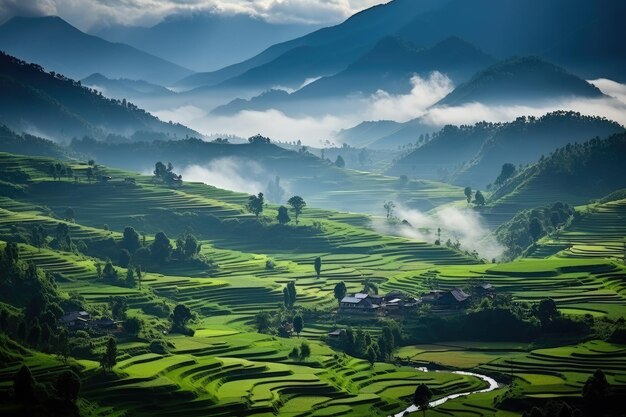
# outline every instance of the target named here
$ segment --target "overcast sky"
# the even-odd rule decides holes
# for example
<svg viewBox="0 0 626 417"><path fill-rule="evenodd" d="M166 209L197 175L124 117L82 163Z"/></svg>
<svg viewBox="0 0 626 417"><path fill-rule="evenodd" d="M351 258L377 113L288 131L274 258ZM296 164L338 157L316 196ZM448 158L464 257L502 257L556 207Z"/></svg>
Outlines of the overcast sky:
<svg viewBox="0 0 626 417"><path fill-rule="evenodd" d="M258 16L273 22L294 22L324 24L334 24L343 20L356 12L376 4L384 3L389 0L0 0L0 23L16 15L29 16L58 15L83 30L87 30L111 24L124 24L148 26L159 22L165 15L213 10L223 13L246 13Z"/></svg>

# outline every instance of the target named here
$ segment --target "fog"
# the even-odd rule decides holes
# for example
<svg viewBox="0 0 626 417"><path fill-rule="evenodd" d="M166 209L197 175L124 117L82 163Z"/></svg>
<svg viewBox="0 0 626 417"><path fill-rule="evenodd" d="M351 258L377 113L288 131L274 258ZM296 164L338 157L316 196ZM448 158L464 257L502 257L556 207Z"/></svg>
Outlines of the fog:
<svg viewBox="0 0 626 417"><path fill-rule="evenodd" d="M410 239L434 243L437 239L437 229L441 227L441 242L443 246L448 239L453 243L458 240L461 245L460 249L464 251L476 251L483 258L487 259L498 258L504 251L504 247L497 243L479 212L469 209L461 209L449 206L436 210L431 214L427 214L418 210L407 208L401 205L395 205L394 214L400 221L405 220L411 225L393 224L384 219L377 219L372 222L375 230L381 233L399 235Z"/></svg>
<svg viewBox="0 0 626 417"><path fill-rule="evenodd" d="M445 74L434 72L426 77L413 76L411 80L412 88L410 93L396 95L380 90L368 97L346 99L343 106L330 106L326 109L320 104L316 115L292 116L280 110L252 111L247 110L231 116L217 116L209 114L211 109L204 109L201 105L187 104L163 110L153 109L153 113L163 120L170 120L184 124L206 135L218 132L225 132L248 138L258 133L276 140L285 141L300 140L308 146L321 146L328 139L333 139L338 131L369 120L392 120L398 122L405 122L419 117L422 123L432 126L433 131L447 125L473 124L481 121L498 122L509 122L520 116L540 116L556 110L572 110L587 115L605 117L626 126L626 85L605 79L591 80L608 97L597 99L581 99L575 98L546 101L532 105L489 105L475 102L460 106L440 107L434 105L454 89L454 85ZM304 80L304 86L314 80Z"/></svg>
<svg viewBox="0 0 626 417"><path fill-rule="evenodd" d="M251 160L236 158L222 158L211 161L204 165L191 165L180 169L180 173L185 181L200 182L214 186L218 188L253 194L265 189L267 182L273 178L261 165Z"/></svg>

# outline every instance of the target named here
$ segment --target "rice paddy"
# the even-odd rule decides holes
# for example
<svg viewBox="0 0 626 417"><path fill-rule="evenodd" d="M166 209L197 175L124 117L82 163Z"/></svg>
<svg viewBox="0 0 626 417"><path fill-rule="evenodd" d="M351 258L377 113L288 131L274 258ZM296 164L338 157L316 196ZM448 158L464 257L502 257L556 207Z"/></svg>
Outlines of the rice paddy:
<svg viewBox="0 0 626 417"><path fill-rule="evenodd" d="M498 291L511 294L515 300L535 302L550 295L564 314L615 318L626 316L625 267L619 258L623 240L626 200L603 204L553 238L544 240L532 257L505 264L485 264L449 248L379 234L371 229L369 216L316 209L317 201L310 201L295 232L286 236L249 233L246 229L232 229L252 219L243 206L248 196L198 184L185 184L177 189L166 188L147 177L101 167L113 180L106 184L51 180L45 170L49 160L0 154L0 172L24 172L23 193L0 197L0 234L6 242L13 230L39 224L52 231L70 202L76 214L75 222L68 223L73 240L121 239L123 228L130 225L146 235L148 244L161 229L174 239L189 226L202 243L201 254L216 265L210 270L189 264L171 265L145 272L141 288L118 288L96 279L96 264L104 260L91 256L20 244L20 256L57 275L59 288L65 293L79 293L92 306L103 306L113 294L128 298L129 312L165 329L163 319L150 315L151 308L161 303L184 303L196 313L193 338L169 333L162 337L172 346L167 353L150 353L148 339L121 340L114 378L101 378L95 362L83 359L76 362L86 376L81 396L96 405L96 415L223 416L386 416L405 408L418 383L427 383L437 397L482 388L485 382L475 377L446 373L425 373L411 366L366 362L333 350L320 338L335 327L333 322L306 323L301 337L288 339L257 333L253 325L255 313L275 310L283 301L282 287L294 280L298 293L296 306L332 311L338 305L332 294L335 283L345 282L349 292L360 291L366 278L377 283L382 292L400 290L416 295L427 289L434 277L441 288L463 287L474 278L491 283ZM626 347L597 340L580 344L544 347L520 344L476 343L462 342L401 347L394 356L415 362L515 377L514 382L528 397L576 395L587 376L601 367L617 387L626 388ZM504 389L453 400L432 411L430 415L513 417L521 414L496 409L493 399ZM58 358L29 351L23 357L38 376L49 379L65 367ZM309 342L313 353L306 359L292 359L288 354L304 340ZM0 370L0 392L7 389L18 362ZM319 255L323 261L321 277L317 279L312 260ZM452 190L432 191L434 206L443 202L436 199ZM120 178L135 177L136 185L122 184ZM268 206L264 215L275 217L276 207ZM86 169L86 165L74 164L74 171Z"/></svg>

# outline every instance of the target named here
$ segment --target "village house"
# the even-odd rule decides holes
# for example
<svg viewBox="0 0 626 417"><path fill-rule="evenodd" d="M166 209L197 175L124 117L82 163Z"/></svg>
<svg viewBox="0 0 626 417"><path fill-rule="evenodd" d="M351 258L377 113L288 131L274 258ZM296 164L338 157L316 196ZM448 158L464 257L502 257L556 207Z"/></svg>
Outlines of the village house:
<svg viewBox="0 0 626 417"><path fill-rule="evenodd" d="M340 302L340 309L342 312L365 313L377 313L380 309L380 304L374 304L373 299L369 297L369 294L358 293L351 296L347 296L343 298Z"/></svg>
<svg viewBox="0 0 626 417"><path fill-rule="evenodd" d="M85 311L72 311L62 316L59 320L59 324L62 326L72 330L78 330L85 329L89 326L90 314Z"/></svg>

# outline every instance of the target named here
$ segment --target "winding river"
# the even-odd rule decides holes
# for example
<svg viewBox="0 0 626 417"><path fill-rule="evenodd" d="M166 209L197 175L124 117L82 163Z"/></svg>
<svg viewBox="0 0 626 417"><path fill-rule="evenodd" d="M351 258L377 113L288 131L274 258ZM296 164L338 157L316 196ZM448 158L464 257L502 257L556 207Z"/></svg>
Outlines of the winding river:
<svg viewBox="0 0 626 417"><path fill-rule="evenodd" d="M436 400L429 403L429 408L433 408L441 405L450 400L469 395L493 391L501 386L497 381L490 377L475 373L463 371L453 371L449 373L461 375L472 376L480 379L489 384L489 387L480 390L462 393L453 394ZM411 405L403 411L394 415L394 417L402 417L406 415L421 410L417 405ZM428 369L424 368L418 368L424 372L428 372ZM445 371L434 371L437 372L447 372Z"/></svg>

